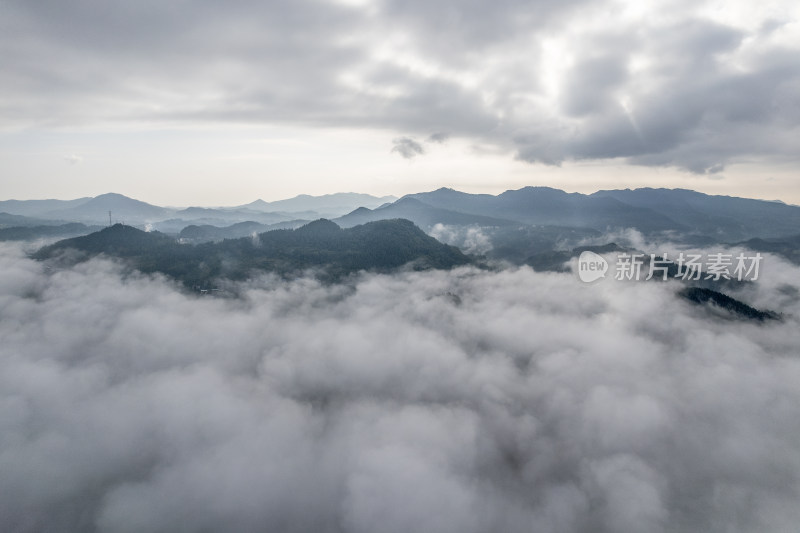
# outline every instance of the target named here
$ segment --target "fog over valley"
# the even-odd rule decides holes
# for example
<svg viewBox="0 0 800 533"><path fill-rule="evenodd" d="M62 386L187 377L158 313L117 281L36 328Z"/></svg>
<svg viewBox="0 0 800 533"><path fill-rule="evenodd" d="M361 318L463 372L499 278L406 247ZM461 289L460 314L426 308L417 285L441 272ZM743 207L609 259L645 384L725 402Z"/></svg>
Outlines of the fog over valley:
<svg viewBox="0 0 800 533"><path fill-rule="evenodd" d="M770 275L746 288L746 301L782 313L783 320L766 323L720 317L675 295L679 281L582 284L570 273L538 273L525 266L492 271L472 267L387 274L361 273L333 285L303 276L288 282L268 273L238 284L238 298L200 297L161 275L142 275L108 259L94 258L63 269L27 258L31 246L4 243L0 255L0 518L6 531L323 531L340 532L411 531L672 532L791 531L800 519L796 504L800 479L799 269L776 256L766 256Z"/></svg>

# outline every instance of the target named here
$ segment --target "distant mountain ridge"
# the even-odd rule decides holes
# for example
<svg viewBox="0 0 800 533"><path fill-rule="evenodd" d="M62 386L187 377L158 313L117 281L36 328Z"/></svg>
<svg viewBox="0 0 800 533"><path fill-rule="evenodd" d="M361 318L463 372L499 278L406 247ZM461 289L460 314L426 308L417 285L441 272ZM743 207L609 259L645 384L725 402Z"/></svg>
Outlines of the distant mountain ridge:
<svg viewBox="0 0 800 533"><path fill-rule="evenodd" d="M437 224L495 226L514 226L520 223L511 220L472 214L431 206L413 197L405 197L393 203L372 210L362 207L344 216L334 219L336 223L344 227L348 227L372 221L385 219L400 218L411 220L420 227L429 228Z"/></svg>
<svg viewBox="0 0 800 533"><path fill-rule="evenodd" d="M127 219L132 219L138 221L142 219L149 220L169 216L170 209L155 206L142 201L133 199L123 195L114 193L106 193L73 207L49 212L49 215L58 217L63 219L89 222L108 219L110 213L113 221L123 221Z"/></svg>
<svg viewBox="0 0 800 533"><path fill-rule="evenodd" d="M310 211L331 216L339 216L354 210L353 206L371 208L396 201L396 197L392 196L376 197L368 194L352 193L336 193L317 196L302 194L292 198L268 202L261 199L238 207L262 211L281 212L295 212Z"/></svg>
<svg viewBox="0 0 800 533"><path fill-rule="evenodd" d="M0 228L0 241L28 241L46 238L66 238L84 235L102 229L101 227L95 226L89 226L79 223L68 223L61 225L29 226L20 226L5 228Z"/></svg>
<svg viewBox="0 0 800 533"><path fill-rule="evenodd" d="M684 189L643 189L605 190L591 194L571 193L548 187L525 187L495 195L466 193L447 188L406 195L398 200L355 193L341 193L319 196L300 195L294 198L272 202L260 200L236 207L201 207L173 208L161 207L113 193L67 201L54 200L0 201L1 225L8 228L13 225L26 226L78 222L92 225L107 224L117 222L159 229L176 234L189 225L224 227L246 222L270 225L285 223L294 226L318 218L332 218L344 228L382 219L404 218L429 231L437 225L490 228L496 234L523 227L537 228L546 226L606 232L633 228L645 234L671 235L686 242L702 243L739 242L757 238L770 239L796 235L800 229L800 207L777 202L706 194ZM338 212L334 217L319 211Z"/></svg>
<svg viewBox="0 0 800 533"><path fill-rule="evenodd" d="M788 205L781 202L759 200L717 195L708 195L685 189L667 189L642 188L636 189L601 191L594 193L592 197L614 198L629 205L650 210L679 221L691 231L711 235L721 235L728 239L763 237L780 237L797 233L800 228L800 207Z"/></svg>
<svg viewBox="0 0 800 533"><path fill-rule="evenodd" d="M408 195L403 198L415 198L430 206L476 215L502 218L535 225L554 225L591 228L603 231L616 228L635 228L645 233L660 232L681 232L703 234L722 240L739 240L761 236L776 237L796 233L800 225L800 207L769 201L711 195L680 189L648 189L601 191L592 194L570 193L547 187L525 187L521 189L506 191L498 195L470 194L444 188L429 192Z"/></svg>
<svg viewBox="0 0 800 533"><path fill-rule="evenodd" d="M227 207L162 207L116 193L106 193L93 198L81 198L73 200L12 200L0 201L0 213L38 219L26 225L40 224L44 221L51 220L55 222L109 223L109 211L111 223L120 222L133 225L153 224L169 220L186 221L177 231L194 222L200 221L205 224L212 222L223 226L248 221L270 224L300 219L311 220L322 217L339 217L361 206L372 208L397 200L392 196L379 197L357 193L337 193L320 196L300 195L292 198L270 202L259 200L241 206Z"/></svg>
<svg viewBox="0 0 800 533"><path fill-rule="evenodd" d="M72 208L83 204L91 200L91 196L72 200L58 200L54 199L34 200L10 200L0 201L0 212L3 212L16 215L36 217L54 211Z"/></svg>

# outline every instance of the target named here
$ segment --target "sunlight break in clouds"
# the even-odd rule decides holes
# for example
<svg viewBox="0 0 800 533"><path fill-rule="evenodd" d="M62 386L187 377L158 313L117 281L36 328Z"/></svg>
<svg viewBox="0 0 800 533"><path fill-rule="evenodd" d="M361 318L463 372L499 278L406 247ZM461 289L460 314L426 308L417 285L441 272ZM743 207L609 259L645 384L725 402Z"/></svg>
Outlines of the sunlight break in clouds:
<svg viewBox="0 0 800 533"><path fill-rule="evenodd" d="M585 286L569 274L537 274L526 268L492 273L474 270L359 276L347 284L326 287L305 278L287 284L267 277L239 287L241 299L218 299L183 295L171 282L127 272L105 260L93 260L64 271L49 271L25 258L16 247L3 245L0 266L0 520L9 532L76 530L118 532L192 531L469 532L720 532L791 531L800 520L796 503L800 479L800 330L797 319L800 303L784 286L798 279L798 268L782 264L758 292L786 315L785 322L765 325L718 320L675 297L673 284L632 283Z"/></svg>

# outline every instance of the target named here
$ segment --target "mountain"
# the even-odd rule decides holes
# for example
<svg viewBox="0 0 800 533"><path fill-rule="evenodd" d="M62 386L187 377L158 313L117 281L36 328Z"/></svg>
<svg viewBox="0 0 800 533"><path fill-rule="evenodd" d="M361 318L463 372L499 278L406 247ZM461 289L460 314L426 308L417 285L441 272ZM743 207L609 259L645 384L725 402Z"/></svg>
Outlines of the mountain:
<svg viewBox="0 0 800 533"><path fill-rule="evenodd" d="M67 220L98 223L109 223L109 210L113 221L124 221L130 224L145 223L164 219L172 214L171 210L153 205L115 193L109 193L98 196L76 206L68 208L51 211L46 214L52 217Z"/></svg>
<svg viewBox="0 0 800 533"><path fill-rule="evenodd" d="M777 238L769 238L765 239L759 238L755 238L735 244L734 246L746 248L751 251L773 253L784 257L795 264L800 264L800 234Z"/></svg>
<svg viewBox="0 0 800 533"><path fill-rule="evenodd" d="M797 233L800 223L800 207L788 205L780 202L758 200L726 196L715 196L684 189L663 189L642 188L621 190L599 191L590 196L597 198L612 198L631 206L650 210L678 221L691 232L712 236L720 241L746 239L756 237L781 237Z"/></svg>
<svg viewBox="0 0 800 533"><path fill-rule="evenodd" d="M334 280L360 270L387 271L412 263L415 268L447 268L470 263L470 259L454 247L442 244L406 220L383 220L345 229L328 220L319 220L294 230L275 230L262 233L257 236L196 245L184 244L159 232L145 232L119 223L87 236L64 240L39 250L33 256L40 260L63 257L68 261L82 260L101 254L124 259L140 271L165 273L191 287L208 287L214 280L222 278L238 280L246 279L255 271L267 271L289 276L310 269L318 269L317 274L323 279ZM63 254L72 249L72 254Z"/></svg>
<svg viewBox="0 0 800 533"><path fill-rule="evenodd" d="M257 233L277 229L293 229L308 223L310 220L287 220L279 222L273 222L268 216L265 220L255 220L233 221L215 218L190 220L178 219L170 219L150 224L148 229L155 230L183 238L195 243L207 241L220 240L226 238L239 238L250 234L253 232L241 233L241 229L251 225Z"/></svg>
<svg viewBox="0 0 800 533"><path fill-rule="evenodd" d="M320 196L301 195L294 198L272 202L259 200L243 206L214 208L190 207L183 209L164 208L113 193L67 201L44 200L0 202L8 214L0 215L0 225L15 226L78 222L89 224L107 224L110 210L113 222L121 221L133 225L143 225L176 234L189 225L225 227L242 222L254 222L267 225L320 218L332 218L341 226L348 227L382 219L405 218L430 231L435 225L490 228L493 249L510 250L509 244L525 240L521 227L575 228L581 231L605 232L634 228L649 236L668 233L670 238L678 242L697 245L738 242L756 238L772 239L795 235L800 227L800 207L777 202L722 196L714 196L683 189L663 189L607 190L589 194L571 193L548 187L525 187L495 195L466 193L447 188L407 195L400 199L352 193L339 193ZM12 219L21 212L36 213L37 220ZM512 253L516 260L524 260L524 254Z"/></svg>
<svg viewBox="0 0 800 533"><path fill-rule="evenodd" d="M269 225L251 221L246 221L224 227L220 227L211 225L190 225L183 228L178 235L182 242L198 243L246 237L272 230L279 229L294 229L307 223L307 221L293 221L281 222Z"/></svg>
<svg viewBox="0 0 800 533"><path fill-rule="evenodd" d="M97 226L89 226L79 223L68 223L61 225L23 226L19 226L0 229L0 241L19 241L34 240L42 238L48 238L59 237L63 238L83 235L100 230L101 228Z"/></svg>
<svg viewBox="0 0 800 533"><path fill-rule="evenodd" d="M485 214L497 197L487 194L473 194L461 192L450 188L443 188L434 191L412 194L404 196L404 198L414 198L423 202L431 206L467 213L478 214Z"/></svg>
<svg viewBox="0 0 800 533"><path fill-rule="evenodd" d="M471 214L431 206L417 199L410 197L405 197L395 202L373 210L362 207L342 217L335 219L336 223L343 227L348 227L372 221L397 218L406 219L425 229L429 229L438 223L449 225L511 226L519 226L519 223L510 220Z"/></svg>
<svg viewBox="0 0 800 533"><path fill-rule="evenodd" d="M269 202L260 199L248 204L238 207L262 211L290 213L295 214L308 211L331 217L341 216L359 207L374 208L394 201L398 198L392 196L378 197L366 194L356 193L335 193L319 196L301 195L288 199Z"/></svg>
<svg viewBox="0 0 800 533"><path fill-rule="evenodd" d="M190 207L185 209L179 210L174 213L175 219L180 220L191 221L197 224L208 224L222 226L251 221L266 224L272 224L296 219L300 217L290 215L285 213L265 212L252 209L240 208L233 209L227 208L212 208ZM309 219L314 219L317 213L311 213Z"/></svg>
<svg viewBox="0 0 800 533"><path fill-rule="evenodd" d="M180 246L175 239L157 231L147 232L122 224L116 224L88 235L64 240L42 248L33 255L34 258L41 259L53 257L66 250L72 250L82 253L82 260L102 253L112 257L125 258L135 257L142 258L157 254L164 250L170 250Z"/></svg>
<svg viewBox="0 0 800 533"><path fill-rule="evenodd" d="M679 292L679 295L685 299L695 304L704 306L710 311L724 318L733 318L755 320L762 322L766 320L780 320L781 316L773 311L766 310L762 311L754 308L742 302L720 292L705 288L695 287L689 287Z"/></svg>
<svg viewBox="0 0 800 533"><path fill-rule="evenodd" d="M256 222L248 221L235 224L225 227L220 227L209 225L191 225L183 228L179 234L180 240L196 243L222 240L228 238L240 238L263 232L268 230L269 226Z"/></svg>
<svg viewBox="0 0 800 533"><path fill-rule="evenodd" d="M601 230L634 227L644 232L683 231L687 229L684 225L665 215L649 209L630 205L613 198L593 197L577 193L570 193L547 187L526 187L518 190L510 190L496 196L482 194L472 195L448 189L441 189L427 193L416 193L408 196L432 206L477 215L507 219L528 224L579 227Z"/></svg>
<svg viewBox="0 0 800 533"><path fill-rule="evenodd" d="M529 224L541 224L591 228L602 231L617 228L635 228L645 233L669 231L685 234L687 238L704 238L714 243L760 237L780 237L796 233L800 223L800 207L776 202L724 196L714 196L683 189L653 189L649 188L599 191L590 195L571 193L546 187L526 187L518 190L510 190L496 196L481 194L472 195L445 188L430 192L407 195L431 206L471 214L509 219Z"/></svg>
<svg viewBox="0 0 800 533"><path fill-rule="evenodd" d="M53 199L37 200L10 200L0 201L0 212L18 215L33 217L42 216L54 211L73 208L88 202L92 198L87 197L71 200L57 200Z"/></svg>
<svg viewBox="0 0 800 533"><path fill-rule="evenodd" d="M20 215L11 214L4 212L0 212L0 228L18 227L25 226L27 227L34 226L58 225L64 221L57 221Z"/></svg>

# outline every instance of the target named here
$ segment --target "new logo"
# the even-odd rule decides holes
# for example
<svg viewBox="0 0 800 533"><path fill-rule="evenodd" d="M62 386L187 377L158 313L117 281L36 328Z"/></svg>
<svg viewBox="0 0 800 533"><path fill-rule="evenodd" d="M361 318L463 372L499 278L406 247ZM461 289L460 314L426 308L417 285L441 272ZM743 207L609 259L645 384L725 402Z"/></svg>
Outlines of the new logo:
<svg viewBox="0 0 800 533"><path fill-rule="evenodd" d="M604 277L609 267L607 262L602 256L590 251L583 251L579 257L578 262L578 274L581 281L590 283Z"/></svg>

